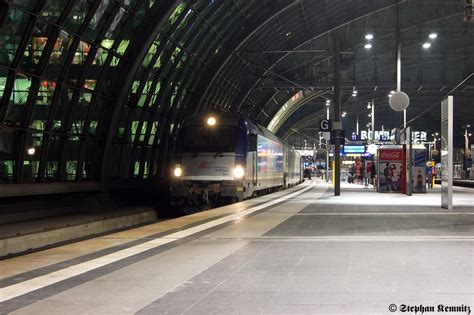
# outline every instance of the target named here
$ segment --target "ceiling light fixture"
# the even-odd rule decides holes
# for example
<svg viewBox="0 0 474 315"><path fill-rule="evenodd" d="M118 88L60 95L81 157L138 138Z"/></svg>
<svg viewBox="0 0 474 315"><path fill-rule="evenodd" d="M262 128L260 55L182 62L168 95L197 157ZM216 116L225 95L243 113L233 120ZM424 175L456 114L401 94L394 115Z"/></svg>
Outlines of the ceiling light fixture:
<svg viewBox="0 0 474 315"><path fill-rule="evenodd" d="M368 43L364 45L364 48L367 49L371 49L372 48L372 44Z"/></svg>
<svg viewBox="0 0 474 315"><path fill-rule="evenodd" d="M431 47L431 43L427 42L423 43L422 47L425 49L429 49Z"/></svg>

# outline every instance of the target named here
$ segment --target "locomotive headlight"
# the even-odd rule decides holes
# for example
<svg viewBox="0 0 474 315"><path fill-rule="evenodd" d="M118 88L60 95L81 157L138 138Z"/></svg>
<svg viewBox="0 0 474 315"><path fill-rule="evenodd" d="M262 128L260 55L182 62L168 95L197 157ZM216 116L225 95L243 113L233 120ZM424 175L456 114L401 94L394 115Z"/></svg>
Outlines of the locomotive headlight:
<svg viewBox="0 0 474 315"><path fill-rule="evenodd" d="M244 168L240 165L236 165L234 169L233 170L233 174L234 178L240 179L244 177L245 173Z"/></svg>
<svg viewBox="0 0 474 315"><path fill-rule="evenodd" d="M207 120L207 124L210 126L214 126L216 123L216 118L215 118L211 116L211 118L210 116Z"/></svg>
<svg viewBox="0 0 474 315"><path fill-rule="evenodd" d="M175 177L180 177L182 174L182 170L180 166L178 166L180 165L176 166L173 172L173 173Z"/></svg>

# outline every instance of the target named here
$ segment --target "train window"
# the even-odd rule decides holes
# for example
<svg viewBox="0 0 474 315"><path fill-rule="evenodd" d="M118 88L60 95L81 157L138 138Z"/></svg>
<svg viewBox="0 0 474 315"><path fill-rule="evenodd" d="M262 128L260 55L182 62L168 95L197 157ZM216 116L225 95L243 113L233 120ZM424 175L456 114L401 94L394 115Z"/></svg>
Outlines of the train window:
<svg viewBox="0 0 474 315"><path fill-rule="evenodd" d="M257 135L255 134L250 134L249 141L249 146L248 151L257 151Z"/></svg>
<svg viewBox="0 0 474 315"><path fill-rule="evenodd" d="M210 128L207 126L200 126L186 126L184 133L184 150L188 152L194 152L198 151L203 152L235 152L235 138L236 128L233 126L217 126Z"/></svg>

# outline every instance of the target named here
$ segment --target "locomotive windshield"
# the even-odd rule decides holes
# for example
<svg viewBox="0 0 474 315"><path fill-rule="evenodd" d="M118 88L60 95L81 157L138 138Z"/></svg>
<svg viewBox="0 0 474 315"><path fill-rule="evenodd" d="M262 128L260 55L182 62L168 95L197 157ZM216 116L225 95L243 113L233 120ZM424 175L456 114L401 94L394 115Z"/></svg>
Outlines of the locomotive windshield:
<svg viewBox="0 0 474 315"><path fill-rule="evenodd" d="M223 125L211 127L207 126L197 125L195 126L186 126L184 132L184 151L189 152L235 152L235 142L236 126L227 126Z"/></svg>

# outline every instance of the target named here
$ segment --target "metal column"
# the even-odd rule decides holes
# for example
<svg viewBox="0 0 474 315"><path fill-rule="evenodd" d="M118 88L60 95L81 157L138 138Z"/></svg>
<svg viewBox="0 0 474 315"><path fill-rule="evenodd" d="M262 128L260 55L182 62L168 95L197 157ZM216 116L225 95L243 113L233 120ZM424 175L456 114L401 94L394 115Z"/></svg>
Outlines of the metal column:
<svg viewBox="0 0 474 315"><path fill-rule="evenodd" d="M402 53L400 33L400 7L401 6L397 5L396 14L396 47L396 57L397 79L397 83L396 92L401 92L401 74L402 68L401 53ZM403 125L405 129L406 127L406 109L405 111L397 113L397 126L400 126L403 120Z"/></svg>
<svg viewBox="0 0 474 315"><path fill-rule="evenodd" d="M330 140L326 139L326 181L328 184L329 180L329 152L330 148L329 141ZM326 119L328 120L330 119L330 115L329 108L330 107L326 106Z"/></svg>
<svg viewBox="0 0 474 315"><path fill-rule="evenodd" d="M334 193L335 197L340 195L340 176L341 174L340 169L341 165L340 154L341 139L340 138L342 126L341 119L341 97L340 62L340 39L336 37L334 44L334 69L335 73L334 78L334 84L335 92L334 101L335 109L334 113L335 117L334 121L335 145L334 151L335 169L332 171L335 172Z"/></svg>

